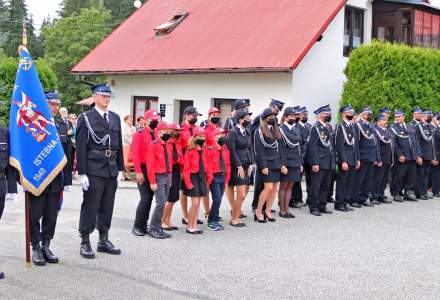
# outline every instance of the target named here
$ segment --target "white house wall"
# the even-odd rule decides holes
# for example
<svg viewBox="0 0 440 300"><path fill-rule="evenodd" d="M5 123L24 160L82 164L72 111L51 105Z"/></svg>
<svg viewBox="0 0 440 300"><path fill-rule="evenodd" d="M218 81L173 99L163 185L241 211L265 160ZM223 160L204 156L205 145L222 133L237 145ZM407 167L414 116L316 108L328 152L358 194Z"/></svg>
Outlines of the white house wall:
<svg viewBox="0 0 440 300"><path fill-rule="evenodd" d="M218 74L212 74L185 74L163 75L123 75L113 76L109 79L114 80L112 88L115 96L111 104L111 109L122 115L132 114L133 108L133 96L151 96L159 98L159 104L166 104L171 105L172 121L178 121L178 108L174 106L176 100L193 100L200 113L204 115L201 119L205 118L208 110L212 105L212 98L219 98L234 99L241 98L250 99L251 109L257 114L267 107L270 98L274 98L288 101L291 97L292 73L272 73Z"/></svg>
<svg viewBox="0 0 440 300"><path fill-rule="evenodd" d="M293 72L293 100L295 103L304 104L312 111L316 108L326 104L331 104L333 111L337 111L343 87L343 83L346 79L343 71L349 58L343 56L344 20L344 9L342 9L323 33L323 38L320 42L316 42L312 48ZM365 10L364 38L364 42L369 42L371 38L371 23L371 8L366 0L349 0L347 5L354 6Z"/></svg>

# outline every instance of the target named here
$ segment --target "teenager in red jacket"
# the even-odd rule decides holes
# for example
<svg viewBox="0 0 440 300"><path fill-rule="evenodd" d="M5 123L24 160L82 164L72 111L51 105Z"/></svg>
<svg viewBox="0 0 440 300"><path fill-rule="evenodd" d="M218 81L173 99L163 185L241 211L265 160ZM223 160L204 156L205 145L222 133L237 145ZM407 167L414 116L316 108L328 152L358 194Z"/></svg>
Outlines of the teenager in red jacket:
<svg viewBox="0 0 440 300"><path fill-rule="evenodd" d="M183 153L184 155L188 145L189 141L193 135L193 132L196 127L197 120L200 115L195 107L190 106L185 109L183 113L183 122L181 126L182 130L180 134L179 142L182 148ZM183 215L182 220L182 224L187 225L188 219L188 210L187 197L183 191L184 184L182 182L182 192L180 196L181 209ZM204 224L200 219L196 222L199 224Z"/></svg>
<svg viewBox="0 0 440 300"><path fill-rule="evenodd" d="M228 185L231 173L230 154L226 144L226 138L225 131L217 127L212 133L212 137L215 142L213 145L208 147L208 151L210 160L210 169L213 175L213 179L210 188L212 199L212 204L208 219L208 229L214 231L224 230L224 227L219 222L219 209L221 205L222 198L225 191L225 187ZM236 226L231 222L231 226Z"/></svg>
<svg viewBox="0 0 440 300"><path fill-rule="evenodd" d="M183 168L183 155L181 146L179 142L180 133L181 129L179 125L175 123L171 124L172 129L172 137L167 144L171 148L172 156L172 175L170 191L168 197L168 199L165 205L164 212L162 218L162 228L167 231L178 230L178 227L171 225L171 218L172 210L174 205L179 199L179 194L181 183L181 175Z"/></svg>
<svg viewBox="0 0 440 300"><path fill-rule="evenodd" d="M200 126L194 129L192 138L188 141L188 147L184 155L184 165L183 172L185 189L184 190L184 195L191 197L192 205L189 212L188 221L186 232L190 234L200 234L204 231L197 228L197 219L199 212L201 198L208 194L208 186L212 181L212 173L210 167L209 151L205 148L206 136L204 131Z"/></svg>
<svg viewBox="0 0 440 300"><path fill-rule="evenodd" d="M172 163L172 148L167 145L170 138L171 138L172 128L169 123L161 122L158 126L156 131L157 135L156 140L151 143L148 148L147 161L147 172L151 190L155 192L156 205L149 224L149 235L154 238L163 239L171 237L171 235L163 231L162 226L162 219L164 207L169 193L171 183Z"/></svg>
<svg viewBox="0 0 440 300"><path fill-rule="evenodd" d="M136 132L133 136L132 143L132 156L134 167L136 174L136 179L141 199L140 200L136 210L136 215L132 232L135 236L143 236L147 234L147 225L149 218L154 193L150 188L150 183L148 179L147 173L146 160L149 146L155 139L155 130L159 123L159 117L158 112L152 109L145 112L144 117L145 115L146 124L145 128Z"/></svg>

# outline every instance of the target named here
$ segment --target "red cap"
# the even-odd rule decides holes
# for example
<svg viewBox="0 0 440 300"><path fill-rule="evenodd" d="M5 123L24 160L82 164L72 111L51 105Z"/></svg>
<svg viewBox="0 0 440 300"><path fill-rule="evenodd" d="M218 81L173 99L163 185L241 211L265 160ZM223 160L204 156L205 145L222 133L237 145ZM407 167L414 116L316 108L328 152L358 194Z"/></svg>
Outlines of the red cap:
<svg viewBox="0 0 440 300"><path fill-rule="evenodd" d="M167 122L160 122L157 127L156 130L158 131L162 130L173 129L172 124L171 124Z"/></svg>
<svg viewBox="0 0 440 300"><path fill-rule="evenodd" d="M144 115L145 119L158 120L159 118L159 116L156 110L152 109L148 110L147 110Z"/></svg>
<svg viewBox="0 0 440 300"><path fill-rule="evenodd" d="M227 132L227 131L220 128L215 128L213 132L213 136L216 136L222 134L226 134Z"/></svg>
<svg viewBox="0 0 440 300"><path fill-rule="evenodd" d="M218 108L214 107L213 107L211 108L210 108L208 112L208 116L214 113L220 113L220 110Z"/></svg>
<svg viewBox="0 0 440 300"><path fill-rule="evenodd" d="M198 135L206 135L206 134L205 130L201 127L197 126L193 131L193 136Z"/></svg>

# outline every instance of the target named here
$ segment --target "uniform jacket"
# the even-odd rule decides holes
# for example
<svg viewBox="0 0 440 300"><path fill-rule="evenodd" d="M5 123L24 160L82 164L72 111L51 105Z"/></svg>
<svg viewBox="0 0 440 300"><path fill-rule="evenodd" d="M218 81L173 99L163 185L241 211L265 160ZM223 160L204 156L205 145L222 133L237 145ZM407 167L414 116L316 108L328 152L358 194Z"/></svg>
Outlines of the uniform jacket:
<svg viewBox="0 0 440 300"><path fill-rule="evenodd" d="M431 126L434 138L434 139L435 159L438 160L440 159L440 126L432 124L431 125Z"/></svg>
<svg viewBox="0 0 440 300"><path fill-rule="evenodd" d="M282 138L279 142L279 151L283 152L283 160L282 165L293 168L299 167L303 164L302 145L302 134L299 128L293 124L290 130L286 124L282 124L280 128L282 132Z"/></svg>
<svg viewBox="0 0 440 300"><path fill-rule="evenodd" d="M183 157L182 147L181 146L176 139L172 138L167 144L167 145L170 149L171 153L174 151L174 147L175 147L177 155L176 158L178 159L174 159L174 156L172 153L171 159L173 165L178 165L182 167L184 162Z"/></svg>
<svg viewBox="0 0 440 300"><path fill-rule="evenodd" d="M274 128L272 126L271 130L272 134L272 138L267 138L262 135L261 128L258 128L254 133L255 160L258 168L262 169L267 168L272 170L276 170L281 168L282 162L285 162L284 151L280 151L280 141L276 141ZM264 146L264 143L268 144L277 145L273 147Z"/></svg>
<svg viewBox="0 0 440 300"><path fill-rule="evenodd" d="M170 174L172 171L172 164L173 160L172 158L173 154L172 152L172 148L167 145L169 143L165 143L160 140L155 140L150 144L148 148L147 161L146 165L147 167L147 175L149 180L151 184L156 184L156 174ZM167 169L165 151L165 149L168 156L168 171Z"/></svg>
<svg viewBox="0 0 440 300"><path fill-rule="evenodd" d="M238 168L244 165L249 165L254 163L254 154L251 139L251 131L247 128L245 129L246 135L244 136L238 126L234 126L229 132L227 138L227 145L230 152L231 161L231 165Z"/></svg>
<svg viewBox="0 0 440 300"><path fill-rule="evenodd" d="M419 122L419 124L415 125L414 126L416 134L416 136L420 149L420 153L423 160L428 160L430 161L435 159L435 154L433 134L431 126L427 123Z"/></svg>
<svg viewBox="0 0 440 300"><path fill-rule="evenodd" d="M305 159L305 158L307 151L307 147L310 134L312 126L310 123L304 123L300 121L301 122L297 122L295 126L301 132L302 140L301 153L302 151L303 161L306 162Z"/></svg>
<svg viewBox="0 0 440 300"><path fill-rule="evenodd" d="M356 136L358 137L359 149L359 155L360 161L368 163L372 163L377 161L381 161L380 155L379 148L375 131L372 124L363 120L359 120L356 124L355 131L356 129Z"/></svg>
<svg viewBox="0 0 440 300"><path fill-rule="evenodd" d="M405 156L406 160L415 161L420 154L420 151L416 136L414 129L411 125L407 125L403 124L393 123L390 127L390 131L394 138L394 155L396 160L401 156Z"/></svg>
<svg viewBox="0 0 440 300"><path fill-rule="evenodd" d="M55 123L60 140L67 160L67 162L63 170L64 180L64 186L68 186L72 185L72 168L71 164L72 146L72 135L68 135L68 130L74 128L71 122L62 118L55 119Z"/></svg>
<svg viewBox="0 0 440 300"><path fill-rule="evenodd" d="M210 122L207 122L207 124L204 128L206 135L206 146L208 147L213 145L216 143L214 139L215 138L213 134L214 130L218 127L216 125Z"/></svg>
<svg viewBox="0 0 440 300"><path fill-rule="evenodd" d="M183 152L185 152L188 146L188 142L192 136L192 133L196 126L194 125L188 125L185 123L184 122L181 126L183 129L180 134L179 142L182 148Z"/></svg>
<svg viewBox="0 0 440 300"><path fill-rule="evenodd" d="M345 162L351 167L356 167L356 163L359 159L359 151L358 142L355 133L354 124L344 121L336 126L335 139L335 146L337 161L338 164Z"/></svg>
<svg viewBox="0 0 440 300"><path fill-rule="evenodd" d="M121 124L120 117L115 112L108 111L108 122L102 117L96 109L92 109L79 116L77 126L77 154L78 172L80 175L87 174L105 178L118 176L118 172L124 170ZM111 140L107 139L103 145L98 141L108 135ZM105 154L105 150L113 151L109 158ZM88 119L90 126L95 135L89 129L86 123L86 118Z"/></svg>
<svg viewBox="0 0 440 300"><path fill-rule="evenodd" d="M136 173L142 173L141 165L146 164L146 160L148 151L148 147L151 142L155 140L155 136L154 129L152 132L148 126L134 133L132 140L132 159L134 168Z"/></svg>
<svg viewBox="0 0 440 300"><path fill-rule="evenodd" d="M379 145L380 153L381 160L383 164L385 164L389 165L393 164L394 159L393 156L393 137L389 130L385 129L387 128L382 128L378 126L375 126L377 141Z"/></svg>
<svg viewBox="0 0 440 300"><path fill-rule="evenodd" d="M18 174L16 170L9 163L10 146L9 139L9 131L7 127L0 126L0 197L4 197L8 193L17 193L17 186Z"/></svg>
<svg viewBox="0 0 440 300"><path fill-rule="evenodd" d="M334 141L330 132L327 126L324 126L321 122L317 121L313 127L312 127L307 148L306 160L309 165L319 165L321 170L331 170L335 168L335 162Z"/></svg>
<svg viewBox="0 0 440 300"><path fill-rule="evenodd" d="M214 174L222 172L221 171L220 156L220 149L218 145L214 145L207 148L209 153L208 152L210 159L210 168L212 173ZM222 151L222 156L225 163L225 167L226 171L225 176L225 180L226 184L228 184L230 179L231 172L230 157L230 153L226 145L225 145L221 147Z"/></svg>
<svg viewBox="0 0 440 300"><path fill-rule="evenodd" d="M191 174L196 174L200 172L200 156L197 148L189 149L185 152L184 157L184 161L183 174L185 185L187 189L191 189L193 186L191 180ZM209 152L207 148L202 148L202 158L206 176L207 184L211 184L213 176L210 166L211 165L210 161Z"/></svg>

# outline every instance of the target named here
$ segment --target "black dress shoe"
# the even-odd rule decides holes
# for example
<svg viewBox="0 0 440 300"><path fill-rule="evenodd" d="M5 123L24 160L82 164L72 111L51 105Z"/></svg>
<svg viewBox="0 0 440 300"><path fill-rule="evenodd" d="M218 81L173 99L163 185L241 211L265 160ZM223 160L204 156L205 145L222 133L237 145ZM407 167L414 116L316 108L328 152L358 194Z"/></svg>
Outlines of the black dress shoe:
<svg viewBox="0 0 440 300"><path fill-rule="evenodd" d="M329 203L335 203L335 201L333 197L331 197L327 199L326 202Z"/></svg>
<svg viewBox="0 0 440 300"><path fill-rule="evenodd" d="M241 228L242 227L247 226L243 223L239 223L235 224L231 222L230 221L230 225L233 227Z"/></svg>
<svg viewBox="0 0 440 300"><path fill-rule="evenodd" d="M425 195L420 195L416 197L418 198L416 199L423 200L428 200L428 197Z"/></svg>
<svg viewBox="0 0 440 300"><path fill-rule="evenodd" d="M92 249L90 242L88 240L86 241L83 240L81 243L80 250L80 255L85 258L89 259L93 259L95 258L95 254Z"/></svg>
<svg viewBox="0 0 440 300"><path fill-rule="evenodd" d="M292 206L293 208L297 208L300 209L304 206L303 202L294 202Z"/></svg>
<svg viewBox="0 0 440 300"><path fill-rule="evenodd" d="M271 213L275 213L277 211L275 209L271 209Z"/></svg>
<svg viewBox="0 0 440 300"><path fill-rule="evenodd" d="M350 205L351 207L360 208L362 207L362 205L358 203L354 202L355 203L350 203Z"/></svg>
<svg viewBox="0 0 440 300"><path fill-rule="evenodd" d="M5 276L3 272L0 272L0 280L5 278Z"/></svg>
<svg viewBox="0 0 440 300"><path fill-rule="evenodd" d="M348 205L349 204L344 204L345 209L349 212L353 211L355 210Z"/></svg>
<svg viewBox="0 0 440 300"><path fill-rule="evenodd" d="M240 220L242 218L247 218L247 215L246 215L242 213L241 212L239 216Z"/></svg>
<svg viewBox="0 0 440 300"><path fill-rule="evenodd" d="M327 214L331 214L334 213L330 210L326 208L322 209L320 209L319 212L322 213Z"/></svg>
<svg viewBox="0 0 440 300"><path fill-rule="evenodd" d="M436 197L440 197L440 193L434 193L433 196Z"/></svg>
<svg viewBox="0 0 440 300"><path fill-rule="evenodd" d="M267 223L266 219L265 218L263 214L263 219L261 220L258 218L256 214L254 214L254 221L260 223Z"/></svg>
<svg viewBox="0 0 440 300"><path fill-rule="evenodd" d="M166 238L170 238L173 236L171 234L164 231L162 227L160 230L160 231L162 234L166 236Z"/></svg>
<svg viewBox="0 0 440 300"><path fill-rule="evenodd" d="M380 202L376 199L374 199L370 201L371 204L375 205L379 205L382 203Z"/></svg>
<svg viewBox="0 0 440 300"><path fill-rule="evenodd" d="M188 221L183 218L182 217L182 221L181 221L183 225L188 225Z"/></svg>
<svg viewBox="0 0 440 300"><path fill-rule="evenodd" d="M344 212L348 212L349 210L343 205L335 205L334 210Z"/></svg>
<svg viewBox="0 0 440 300"><path fill-rule="evenodd" d="M276 222L276 219L272 217L268 217L266 213L264 213L264 218L270 222Z"/></svg>
<svg viewBox="0 0 440 300"><path fill-rule="evenodd" d="M43 244L42 248L41 248L44 259L49 263L58 263L59 261L58 257L55 256L50 249L50 240L43 240Z"/></svg>
<svg viewBox="0 0 440 300"><path fill-rule="evenodd" d="M40 247L40 245L33 245L32 248L32 262L37 266L44 266L47 264Z"/></svg>
<svg viewBox="0 0 440 300"><path fill-rule="evenodd" d="M371 203L370 202L368 199L361 203L363 206L371 207L375 205Z"/></svg>
<svg viewBox="0 0 440 300"><path fill-rule="evenodd" d="M135 226L134 226L132 230L132 234L136 236L145 236L146 234L146 233L143 228Z"/></svg>
<svg viewBox="0 0 440 300"><path fill-rule="evenodd" d="M289 213L281 213L280 211L279 216L279 217L284 218L290 218Z"/></svg>
<svg viewBox="0 0 440 300"><path fill-rule="evenodd" d="M289 218L296 218L294 214L293 216L293 214L289 212L288 214Z"/></svg>
<svg viewBox="0 0 440 300"><path fill-rule="evenodd" d="M312 211L309 213L315 216L321 216L321 213L318 211Z"/></svg>
<svg viewBox="0 0 440 300"><path fill-rule="evenodd" d="M149 234L152 238L159 239L165 239L168 237L163 233L165 232L160 232L162 231L156 229L150 228L149 233Z"/></svg>
<svg viewBox="0 0 440 300"><path fill-rule="evenodd" d="M102 240L97 243L97 251L100 252L116 255L117 255L121 254L121 250L113 245L112 242L107 239L108 240Z"/></svg>
<svg viewBox="0 0 440 300"><path fill-rule="evenodd" d="M393 201L398 202L404 202L403 197L400 195L396 195L394 196L393 197Z"/></svg>
<svg viewBox="0 0 440 300"><path fill-rule="evenodd" d="M404 200L413 201L417 200L417 198L415 194L413 193L415 192L409 191L405 194Z"/></svg>
<svg viewBox="0 0 440 300"><path fill-rule="evenodd" d="M201 225L205 223L204 222L198 219L197 222L197 224Z"/></svg>

